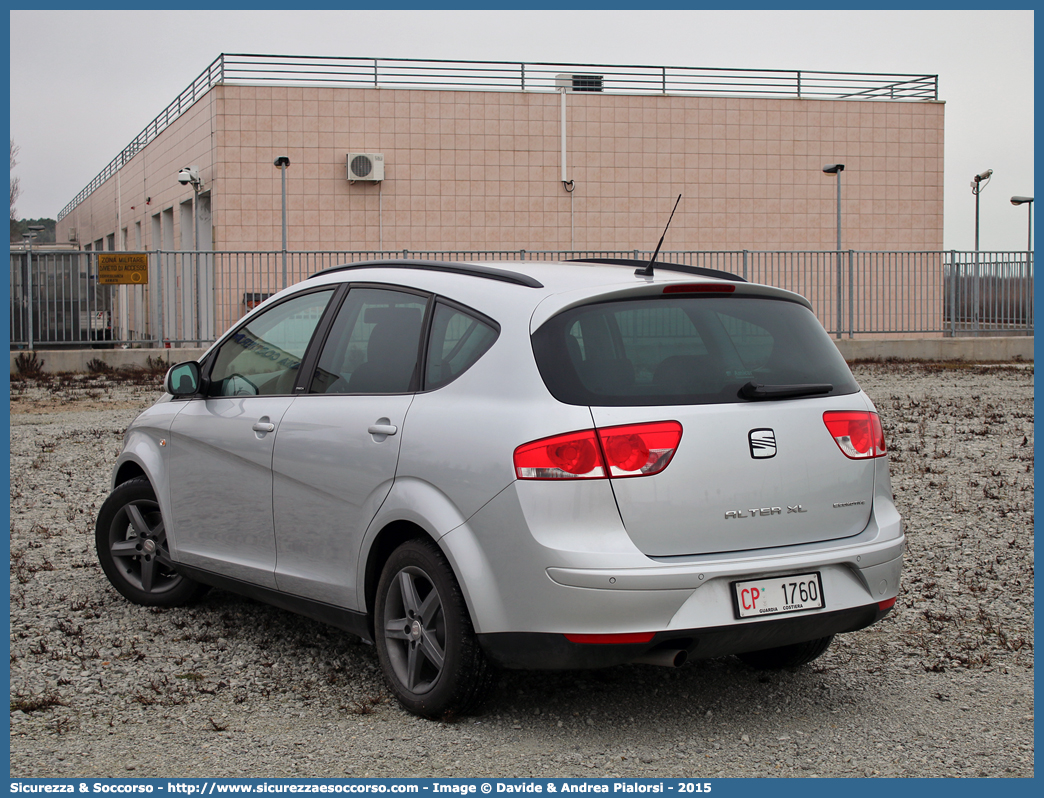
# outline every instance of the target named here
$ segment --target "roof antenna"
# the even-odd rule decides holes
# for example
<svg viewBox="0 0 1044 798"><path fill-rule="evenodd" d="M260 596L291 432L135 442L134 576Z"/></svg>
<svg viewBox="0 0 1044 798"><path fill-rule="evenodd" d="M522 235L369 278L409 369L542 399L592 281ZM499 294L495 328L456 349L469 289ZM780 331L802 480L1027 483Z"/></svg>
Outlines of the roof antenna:
<svg viewBox="0 0 1044 798"><path fill-rule="evenodd" d="M653 277L653 266L664 240L665 236L682 195L679 194L662 236L648 264L644 267L635 270L634 276Z"/></svg>

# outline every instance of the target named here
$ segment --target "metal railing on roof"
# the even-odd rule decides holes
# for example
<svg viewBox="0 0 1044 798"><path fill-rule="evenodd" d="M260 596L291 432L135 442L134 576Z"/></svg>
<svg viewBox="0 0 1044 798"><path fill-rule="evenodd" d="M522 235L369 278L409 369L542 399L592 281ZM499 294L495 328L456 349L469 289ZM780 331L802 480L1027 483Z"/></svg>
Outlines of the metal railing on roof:
<svg viewBox="0 0 1044 798"><path fill-rule="evenodd" d="M225 54L223 71L225 82L355 86L418 89L458 89L512 91L556 91L564 86L571 91L636 94L722 94L741 96L841 99L938 100L936 75L879 74L785 70L732 69L642 65L618 65L542 62L512 62Z"/></svg>
<svg viewBox="0 0 1044 798"><path fill-rule="evenodd" d="M236 54L221 54L149 124L58 214L58 222L117 171L217 83L238 84L498 91L555 91L562 88L579 93L714 95L769 98L930 101L938 99L938 75L709 68L666 66L584 64L540 62L501 62Z"/></svg>
<svg viewBox="0 0 1044 798"><path fill-rule="evenodd" d="M221 73L221 63L224 56L219 56L172 102L155 118L83 189L65 207L58 215L57 221L61 221L71 210L111 177L169 125L186 111L213 86L222 82Z"/></svg>

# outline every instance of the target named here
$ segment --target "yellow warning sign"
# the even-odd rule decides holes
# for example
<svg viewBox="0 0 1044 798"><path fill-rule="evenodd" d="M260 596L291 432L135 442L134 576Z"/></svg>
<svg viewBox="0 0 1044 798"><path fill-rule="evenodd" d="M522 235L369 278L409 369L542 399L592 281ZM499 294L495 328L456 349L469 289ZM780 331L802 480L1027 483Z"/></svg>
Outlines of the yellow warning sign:
<svg viewBox="0 0 1044 798"><path fill-rule="evenodd" d="M144 253L100 253L98 257L99 273L99 284L110 285L122 284L143 285L148 283L148 255Z"/></svg>

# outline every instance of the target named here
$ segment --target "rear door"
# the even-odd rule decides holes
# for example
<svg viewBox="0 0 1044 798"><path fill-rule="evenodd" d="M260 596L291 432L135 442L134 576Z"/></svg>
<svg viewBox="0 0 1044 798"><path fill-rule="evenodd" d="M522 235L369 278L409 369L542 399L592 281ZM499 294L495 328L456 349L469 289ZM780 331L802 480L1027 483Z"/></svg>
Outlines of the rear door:
<svg viewBox="0 0 1044 798"><path fill-rule="evenodd" d="M429 300L427 295L379 287L352 287L337 314L307 389L284 414L274 454L274 514L278 556L275 580L282 591L353 609L357 606L356 562L365 530L392 488L407 413L419 382L420 343Z"/></svg>
<svg viewBox="0 0 1044 798"><path fill-rule="evenodd" d="M682 438L668 468L653 476L615 477L611 481L622 518L634 543L649 556L666 557L795 545L850 536L862 531L868 521L874 484L874 460L850 460L842 453L823 421L824 412L842 410L868 411L868 404L831 341L808 309L797 302L737 295L686 295L596 304L570 310L547 323L538 334L565 338L563 345L572 379L557 386L575 400L589 404L597 427L671 420L682 424Z"/></svg>

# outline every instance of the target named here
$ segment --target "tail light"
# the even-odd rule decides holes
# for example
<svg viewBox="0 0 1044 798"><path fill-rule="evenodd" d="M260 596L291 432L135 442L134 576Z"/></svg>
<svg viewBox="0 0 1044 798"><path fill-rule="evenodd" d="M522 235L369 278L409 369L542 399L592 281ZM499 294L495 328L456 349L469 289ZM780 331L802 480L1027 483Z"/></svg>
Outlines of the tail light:
<svg viewBox="0 0 1044 798"><path fill-rule="evenodd" d="M587 430L544 439L520 446L514 451L514 463L518 477L522 479L604 478L606 474L594 430Z"/></svg>
<svg viewBox="0 0 1044 798"><path fill-rule="evenodd" d="M883 456L887 454L882 424L877 413L862 411L830 411L823 414L825 425L843 454L850 459L869 459Z"/></svg>
<svg viewBox="0 0 1044 798"><path fill-rule="evenodd" d="M513 454L514 465L519 479L596 479L645 476L658 473L666 468L676 451L682 432L680 422L666 421L574 432L534 441L518 447Z"/></svg>

